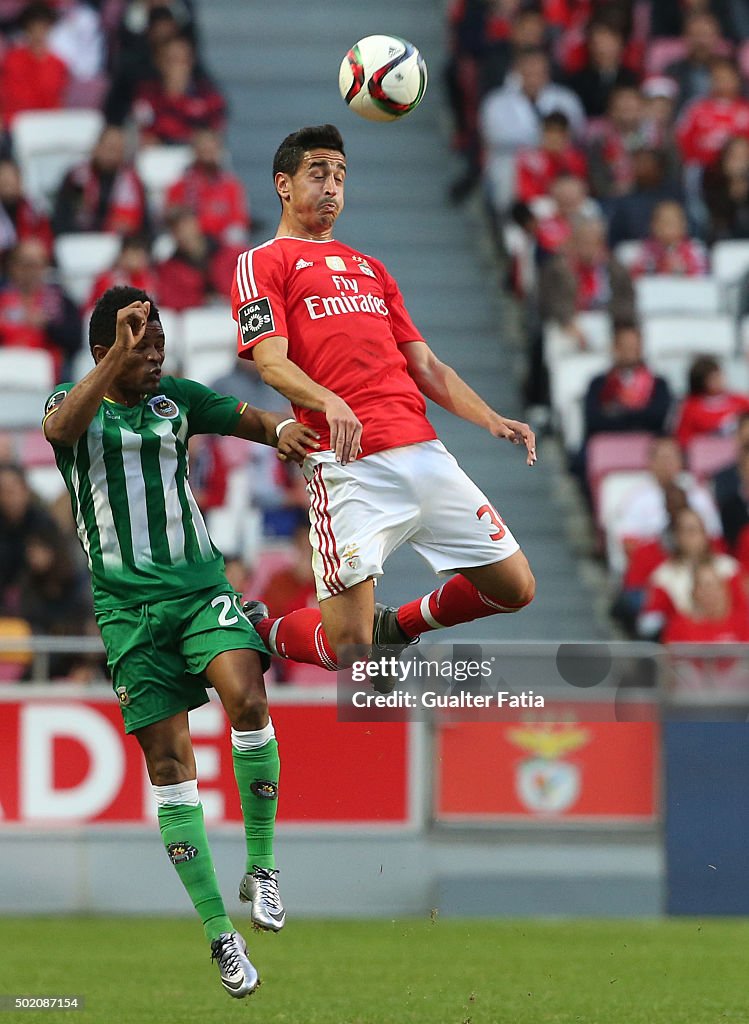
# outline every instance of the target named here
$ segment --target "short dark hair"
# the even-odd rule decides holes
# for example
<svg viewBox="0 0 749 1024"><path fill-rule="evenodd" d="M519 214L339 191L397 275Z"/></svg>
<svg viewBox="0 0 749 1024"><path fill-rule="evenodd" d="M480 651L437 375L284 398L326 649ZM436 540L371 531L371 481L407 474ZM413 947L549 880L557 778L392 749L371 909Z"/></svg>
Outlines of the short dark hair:
<svg viewBox="0 0 749 1024"><path fill-rule="evenodd" d="M107 290L98 300L91 315L88 333L91 352L97 344L109 348L114 344L116 333L117 314L119 310L137 301L151 303L149 320L156 320L160 322L160 316L158 308L152 297L146 291L130 286L116 286Z"/></svg>
<svg viewBox="0 0 749 1024"><path fill-rule="evenodd" d="M325 148L335 150L345 156L343 139L339 130L331 123L322 125L305 127L287 136L282 142L275 153L273 163L273 172L274 178L277 173L284 173L292 176L299 170L305 153L312 149L319 148Z"/></svg>
<svg viewBox="0 0 749 1024"><path fill-rule="evenodd" d="M544 129L551 128L555 128L567 131L570 131L570 121L566 114L560 110L553 110L542 118L542 126Z"/></svg>
<svg viewBox="0 0 749 1024"><path fill-rule="evenodd" d="M688 377L688 391L690 395L702 395L706 393L707 380L712 374L721 370L721 366L719 362L715 357L708 355L702 355L695 358L690 367Z"/></svg>
<svg viewBox="0 0 749 1024"><path fill-rule="evenodd" d="M58 18L56 11L46 3L40 2L34 2L27 6L19 16L18 23L24 31L32 24L43 21L50 25L54 24Z"/></svg>

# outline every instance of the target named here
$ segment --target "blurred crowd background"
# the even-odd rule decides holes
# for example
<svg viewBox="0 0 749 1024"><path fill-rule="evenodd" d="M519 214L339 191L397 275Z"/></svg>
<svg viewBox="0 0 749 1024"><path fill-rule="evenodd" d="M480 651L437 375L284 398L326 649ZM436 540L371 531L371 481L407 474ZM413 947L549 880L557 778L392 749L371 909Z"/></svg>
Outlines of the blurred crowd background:
<svg viewBox="0 0 749 1024"><path fill-rule="evenodd" d="M673 642L749 642L749 20L746 0L454 0L445 8L449 52L442 83L460 170L445 201L479 207L500 269L498 286L514 311L523 357L525 414L564 451L565 471L575 481L595 556L605 568L614 635ZM219 82L205 65L192 1L0 2L0 635L95 635L87 572L52 451L39 432L40 409L57 380L78 380L92 365L86 338L87 313L106 287L128 283L151 291L161 308L167 341L166 372L180 373L256 405L283 411L286 403L262 384L251 362L235 359L235 332L228 301L235 256L273 228L253 221L250 202L223 140L227 109ZM191 453L191 484L236 588L264 599L275 614L314 603L302 476L262 447L229 439L197 438ZM94 679L104 671L98 654L55 654L49 666L54 678ZM0 654L0 679L29 678L32 660L21 650ZM743 675L726 663L722 683L741 687ZM294 681L296 666L277 664L276 681Z"/></svg>

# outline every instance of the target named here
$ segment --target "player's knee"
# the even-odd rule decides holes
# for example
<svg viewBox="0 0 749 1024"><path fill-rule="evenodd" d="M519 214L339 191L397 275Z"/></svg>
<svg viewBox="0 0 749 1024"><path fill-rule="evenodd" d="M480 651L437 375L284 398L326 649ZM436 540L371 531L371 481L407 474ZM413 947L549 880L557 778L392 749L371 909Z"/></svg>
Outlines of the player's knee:
<svg viewBox="0 0 749 1024"><path fill-rule="evenodd" d="M255 731L265 727L268 722L268 707L267 696L263 693L252 692L244 694L235 700L229 714L231 724L236 731Z"/></svg>
<svg viewBox="0 0 749 1024"><path fill-rule="evenodd" d="M340 668L350 667L356 661L368 657L372 642L372 629L360 623L348 623L330 640L335 652L336 665Z"/></svg>
<svg viewBox="0 0 749 1024"><path fill-rule="evenodd" d="M508 611L515 612L520 611L532 602L535 596L536 585L535 578L530 569L526 568L506 589L500 599L502 603Z"/></svg>
<svg viewBox="0 0 749 1024"><path fill-rule="evenodd" d="M167 752L158 752L147 757L148 774L152 784L158 786L167 786L180 784L194 777L192 767L184 764L175 753Z"/></svg>

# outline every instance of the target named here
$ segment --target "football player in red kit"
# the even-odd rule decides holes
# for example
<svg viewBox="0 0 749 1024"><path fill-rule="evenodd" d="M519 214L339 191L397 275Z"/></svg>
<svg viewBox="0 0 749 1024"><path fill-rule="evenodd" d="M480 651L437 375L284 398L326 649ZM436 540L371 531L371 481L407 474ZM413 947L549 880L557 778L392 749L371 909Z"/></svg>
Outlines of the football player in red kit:
<svg viewBox="0 0 749 1024"><path fill-rule="evenodd" d="M333 669L349 660L346 647L373 644L398 650L425 631L525 607L534 597L535 582L524 553L488 497L470 480L438 439L426 415L425 396L497 437L525 447L528 466L536 462L535 437L528 425L496 414L453 370L434 355L411 320L398 286L381 262L333 239L333 227L343 207L346 166L343 140L334 125L304 128L284 139L274 158L274 178L283 211L276 237L239 257L232 292L240 356L253 358L264 381L290 399L296 418L317 432L319 448L305 459L303 470L308 484L313 560L320 609L302 609L277 619L261 618L262 607L250 607L250 616L270 650L281 656ZM388 555L406 540L440 574L450 577L439 589L395 610L374 604L374 584Z"/></svg>

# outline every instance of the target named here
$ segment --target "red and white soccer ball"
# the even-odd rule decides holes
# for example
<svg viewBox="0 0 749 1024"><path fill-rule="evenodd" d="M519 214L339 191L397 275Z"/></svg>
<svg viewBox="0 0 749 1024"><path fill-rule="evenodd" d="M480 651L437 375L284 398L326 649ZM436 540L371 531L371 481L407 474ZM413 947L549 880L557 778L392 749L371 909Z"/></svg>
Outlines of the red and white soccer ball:
<svg viewBox="0 0 749 1024"><path fill-rule="evenodd" d="M423 98L427 84L427 68L421 54L413 44L398 37L383 35L373 35L361 39L348 51L341 64L339 75L340 93L350 109L363 118L373 121L389 121L401 118L416 108Z"/></svg>

